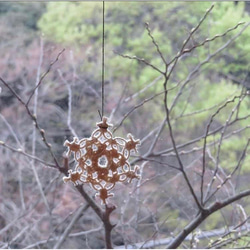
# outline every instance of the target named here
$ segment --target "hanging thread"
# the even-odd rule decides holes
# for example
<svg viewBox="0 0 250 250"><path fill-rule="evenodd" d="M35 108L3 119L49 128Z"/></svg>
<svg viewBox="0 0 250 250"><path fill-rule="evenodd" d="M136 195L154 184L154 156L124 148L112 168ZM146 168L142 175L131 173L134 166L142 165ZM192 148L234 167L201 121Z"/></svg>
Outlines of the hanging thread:
<svg viewBox="0 0 250 250"><path fill-rule="evenodd" d="M104 67L104 62L105 64L104 57L104 49L105 33L105 3L103 0L103 9L102 7L103 12L102 15L103 13L103 18L102 22L103 26L102 43L102 98L101 96L102 100L102 106L101 119L101 121L104 115L104 70L105 72Z"/></svg>

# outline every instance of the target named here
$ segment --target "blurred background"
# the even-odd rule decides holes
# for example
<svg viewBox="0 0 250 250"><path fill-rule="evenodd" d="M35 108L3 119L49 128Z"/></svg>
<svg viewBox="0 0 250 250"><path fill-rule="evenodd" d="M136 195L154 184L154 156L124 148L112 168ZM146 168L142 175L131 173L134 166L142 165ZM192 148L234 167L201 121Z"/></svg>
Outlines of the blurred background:
<svg viewBox="0 0 250 250"><path fill-rule="evenodd" d="M137 60L124 58L118 54L143 58L160 69L166 69L145 27L145 22L149 22L149 28L167 62L171 61L181 48L184 41L212 3L207 2L105 2L105 114L113 125L114 135L125 137L127 133L131 133L142 142L138 155L134 155L130 160L141 166L142 179L129 185L118 185L114 191L115 195L110 201L118 206L112 215L112 222L118 224L111 235L115 246L128 246L135 243L170 238L178 232L197 214L195 204L180 173L166 164L177 165L167 127L163 129L150 154L146 155L166 115L163 100L163 80L159 72ZM29 104L30 109L35 113L59 162L63 164L63 154L66 149L63 144L66 139L71 140L75 134L80 138L89 137L100 119L98 112L101 108L102 52L102 2L36 2L28 3L0 2L0 75L16 92L23 100L27 101L41 75L45 73L61 51L65 48L58 60L51 68ZM202 145L202 138L211 115L227 100L250 88L249 54L250 50L250 28L246 27L250 19L250 2L237 2L218 2L189 42L187 49L202 43L206 38L220 37L182 56L174 69L168 84L169 93L168 102L172 105L171 119L176 141L182 153L182 159L193 187L199 197ZM85 201L75 190L72 184L63 184L61 173L47 166L52 160L48 151L25 109L5 86L1 85L0 102L0 140L13 149L0 146L0 247L5 248L52 248ZM218 150L220 159L218 175L214 185L215 189L236 166L249 136L249 95L240 104L240 109L228 119L236 103L230 103L216 117L210 129L215 130L236 115L237 120L228 126L219 150L217 146L221 130L208 137L206 185L211 180ZM216 231L212 236L204 236L203 232L218 230L223 232L245 219L250 212L250 200L247 198L212 215L182 247L194 248L207 247L220 233ZM67 248L104 248L103 229L98 218L90 208L80 213L69 235L60 247ZM250 159L248 154L234 176L210 201L227 197L249 187ZM38 157L44 164L17 152L18 150ZM239 246L245 246L250 238L246 237L238 241ZM92 189L86 185L86 191L94 195ZM239 22L246 22L230 32ZM140 160L141 155L151 159ZM231 241L226 247L234 246ZM156 247L166 247L165 243ZM195 240L197 234L201 239Z"/></svg>

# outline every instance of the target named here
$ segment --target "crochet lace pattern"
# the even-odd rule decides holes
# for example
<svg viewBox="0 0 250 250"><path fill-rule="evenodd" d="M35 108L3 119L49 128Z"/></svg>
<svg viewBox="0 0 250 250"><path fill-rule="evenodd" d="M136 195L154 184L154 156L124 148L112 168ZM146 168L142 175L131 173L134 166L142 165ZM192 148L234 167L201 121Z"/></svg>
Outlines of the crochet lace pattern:
<svg viewBox="0 0 250 250"><path fill-rule="evenodd" d="M108 128L113 125L107 123L107 118L103 117L102 121L96 124L98 128L93 132L90 138L79 139L75 137L72 142L65 141L64 146L68 147L67 157L72 153L76 164L74 171L69 170L69 176L63 178L64 182L72 181L75 185L89 183L93 189L97 191L96 196L99 196L103 203L107 205L107 198L114 195L109 191L114 188L116 183L128 181L130 183L135 178L139 179L140 175L138 174L139 170L139 166L131 167L128 160L132 151L137 152L137 147L140 143L140 140L135 140L131 134L127 135L128 139L126 141L124 138L118 137L113 138L112 134Z"/></svg>

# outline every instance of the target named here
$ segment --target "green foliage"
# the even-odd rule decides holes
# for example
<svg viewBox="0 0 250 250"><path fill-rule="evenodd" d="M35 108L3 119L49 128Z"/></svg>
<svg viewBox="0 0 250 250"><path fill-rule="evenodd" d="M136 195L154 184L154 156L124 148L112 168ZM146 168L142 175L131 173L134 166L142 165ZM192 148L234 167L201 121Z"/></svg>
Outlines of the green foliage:
<svg viewBox="0 0 250 250"><path fill-rule="evenodd" d="M113 51L143 58L161 70L165 70L164 65L145 27L145 22L148 22L152 34L166 60L170 61L180 49L184 41L188 36L191 29L197 25L207 9L211 7L211 2L161 2L155 3L131 2L125 3L117 2L107 3L105 5L105 57L106 75L112 75L113 82L118 84L129 83L129 92L133 93L142 89L153 81L159 76L158 72L140 62L119 57ZM171 112L171 116L174 121L174 126L179 138L192 138L193 134L203 130L212 114L229 99L241 93L241 87L225 79L223 75L233 74L241 79L244 75L248 66L248 57L250 50L250 30L246 29L239 38L203 67L203 72L181 90L181 86L191 71L211 54L219 49L239 32L239 28L203 46L195 49L191 54L187 54L181 59L168 82L168 104L171 105L180 91L177 104ZM63 44L74 44L79 48L91 48L92 58L96 58L100 58L102 35L102 3L94 2L67 2L55 3L51 2L47 4L47 9L38 24L43 33L50 39ZM212 11L192 37L186 48L188 48L218 34L222 34L242 21L249 22L250 17L245 11L245 2L240 2L236 5L232 2L217 2ZM222 164L231 169L230 163L238 158L238 152L243 149L240 138L236 136L231 140L226 140L223 144L223 149ZM142 100L163 91L163 81L160 81L139 95L139 99ZM151 117L152 121L162 119L165 114L162 105L157 101L161 96L150 104L153 110ZM228 118L232 109L237 104L233 103L227 105L215 118L215 123L223 125ZM87 62L82 69L85 73L90 71L101 62L97 59ZM248 101L247 97L242 103L239 115L244 117L248 112ZM242 120L235 125L236 130L238 124L242 127L247 126L247 120ZM100 78L100 70L93 77ZM196 113L191 120L189 114ZM248 132L242 132L242 137Z"/></svg>
<svg viewBox="0 0 250 250"><path fill-rule="evenodd" d="M226 100L227 101L233 100L234 96L239 96L242 90L241 86L237 85L223 79L221 79L217 82L212 83L207 79L202 78L204 77L199 77L194 84L193 88L189 86L186 90L182 95L178 104L174 109L174 116L177 117L183 116L182 123L186 123L185 121L189 120L189 114L196 113L193 120L188 123L187 130L193 128L194 128L195 124L199 124L203 126L204 122L207 122L207 119L211 117L218 108L225 104ZM220 123L224 123L228 118L233 108L237 102L233 102L226 105L226 106L222 111L218 113L214 119L215 120ZM248 113L248 97L241 103L240 114L245 117ZM246 121L242 120L241 124L246 126L247 125ZM173 96L175 96L177 91L174 91ZM195 96L195 98L190 98L190 96ZM238 101L238 99L235 100Z"/></svg>
<svg viewBox="0 0 250 250"><path fill-rule="evenodd" d="M42 17L38 23L39 26L42 30L49 38L62 43L76 43L80 45L90 42L97 39L98 37L101 38L101 11L102 3L91 2L85 2L81 3L77 2L70 2L58 3L50 2L47 6L47 12Z"/></svg>
<svg viewBox="0 0 250 250"><path fill-rule="evenodd" d="M0 17L1 35L1 39L0 43L1 47L1 56L3 59L6 55L6 48L16 48L20 52L22 52L24 47L26 48L32 42L38 31L37 24L38 20L45 10L45 3L16 3L0 2ZM16 53L12 50L13 56ZM15 46L11 45L15 44Z"/></svg>
<svg viewBox="0 0 250 250"><path fill-rule="evenodd" d="M225 169L230 170L234 170L236 166L235 162L238 162L245 146L242 142L245 136L247 136L247 133L242 133L244 134L240 137L238 136L234 136L229 139L231 140L225 140L222 145L222 149L221 160L221 166L225 167ZM249 173L250 169L250 164L249 166L250 161L250 157L248 154L244 160L243 164L238 170L238 172L245 173Z"/></svg>
<svg viewBox="0 0 250 250"><path fill-rule="evenodd" d="M191 2L185 3L181 2L149 3L116 3L106 3L105 8L105 40L106 46L112 50L116 50L143 58L162 69L162 60L156 60L159 56L144 26L144 22L149 22L150 28L155 39L159 44L162 53L167 60L170 60L180 48L183 42L192 28L197 25L206 10L211 6L211 2ZM54 3L52 2L47 4L47 12L43 15L38 24L43 33L51 39L61 43L74 43L79 46L90 44L100 48L101 44L102 30L102 3L92 2L72 2ZM241 21L249 21L249 15L245 13L243 1L236 6L233 2L224 2L222 3L216 3L213 10L193 37L192 42L202 42L204 39L213 37L217 34L222 34L228 29L234 26ZM225 55L216 59L216 64L211 65L211 69L214 73L218 72L218 65L221 65L220 72L226 74L229 72L242 72L247 61L246 55L250 52L250 47L248 41L250 38L250 32L244 32L240 38L240 41L232 45ZM216 39L217 41L206 46L196 49L194 56L186 57L184 61L187 67L182 67L182 70L177 72L176 75L181 80L191 68L200 60L206 58L208 50L212 52L216 50L238 31L232 31L228 36ZM134 65L137 69L137 74L146 75L142 78L150 78L150 71L143 69L142 65ZM109 59L106 59L106 65L113 65L114 55L110 55ZM139 81L137 89L141 87L140 85L145 83ZM121 76L122 72L116 74L118 78ZM123 66L124 70L128 70L128 63L127 67ZM132 74L131 81L135 80Z"/></svg>
<svg viewBox="0 0 250 250"><path fill-rule="evenodd" d="M19 26L22 25L28 29L35 30L37 30L37 22L45 10L45 4L43 3L36 4L28 3L30 4L24 3L15 3L1 2L0 5L0 18L3 17L9 20Z"/></svg>

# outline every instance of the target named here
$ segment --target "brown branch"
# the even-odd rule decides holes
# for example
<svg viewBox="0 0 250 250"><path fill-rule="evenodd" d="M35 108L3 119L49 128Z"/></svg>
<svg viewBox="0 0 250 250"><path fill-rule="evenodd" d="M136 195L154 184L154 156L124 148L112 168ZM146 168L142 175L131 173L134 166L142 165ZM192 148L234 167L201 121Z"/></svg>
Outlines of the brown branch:
<svg viewBox="0 0 250 250"><path fill-rule="evenodd" d="M98 216L102 221L104 225L105 231L105 238L107 246L107 248L112 248L111 239L111 232L114 226L110 222L110 216L111 212L116 208L113 206L110 207L106 206L106 210L103 212L102 210L91 197L87 194L82 185L77 185L76 188L84 199L85 199ZM29 108L17 93L0 77L0 80L12 93L25 108L29 116L32 120L33 121L36 128L40 133L41 136L44 143L47 147L55 163L55 166L51 164L51 167L57 168L60 172L67 176L68 174L68 161L65 157L64 161L64 165L62 168L59 164L52 150L51 145L52 144L49 144L45 135L45 130L41 129L39 124L38 124L36 116L32 114ZM6 146L4 142L0 142L0 144ZM20 150L16 150L20 153L21 153ZM38 161L38 158L34 159ZM9 147L9 149L14 149ZM24 154L27 156L29 155Z"/></svg>
<svg viewBox="0 0 250 250"><path fill-rule="evenodd" d="M77 185L76 188L79 192L82 195L92 208L102 221L104 225L105 232L105 236L106 248L108 249L112 249L111 232L115 225L111 224L110 220L110 216L111 214L116 208L115 206L111 206L105 205L105 211L102 211L102 210L96 203L86 192L83 188L83 185Z"/></svg>
<svg viewBox="0 0 250 250"><path fill-rule="evenodd" d="M155 42L155 38L152 36L151 31L149 27L149 23L147 22L146 21L145 25L148 32L148 34L150 37L152 41L152 42L155 46L157 50L157 51L165 65L167 65L167 63L164 57L163 56L162 52L161 52L159 47L156 41Z"/></svg>
<svg viewBox="0 0 250 250"><path fill-rule="evenodd" d="M167 97L168 99L168 92L167 88L168 78L169 77L165 76L164 88L165 92L164 97L164 105L166 113L166 120L168 125L169 131L170 136L174 151L176 155L178 163L179 163L180 170L182 173L185 180L192 195L194 199L196 204L200 211L203 211L203 209L201 205L198 200L198 199L190 182L185 171L184 166L180 158L176 145L175 138L173 133L172 126L170 120L170 113L167 102L168 102Z"/></svg>
<svg viewBox="0 0 250 250"><path fill-rule="evenodd" d="M221 209L232 203L250 195L250 190L246 190L236 195L226 199L220 202L216 202L206 209L205 209L192 221L177 235L167 247L169 249L174 249L178 247L179 247L186 237L187 236L212 214Z"/></svg>
<svg viewBox="0 0 250 250"><path fill-rule="evenodd" d="M137 57L138 56L134 56L124 55L119 53L115 51L114 52L114 53L124 58L126 58L132 60L136 60L145 64L149 66L163 75L166 73L162 71L152 64L146 61L145 59Z"/></svg>
<svg viewBox="0 0 250 250"><path fill-rule="evenodd" d="M113 249L112 245L111 236L111 232L115 225L111 224L110 219L110 214L117 208L114 206L109 206L105 205L105 212L103 212L103 215L102 219L104 224L105 232L105 236L106 248L109 249Z"/></svg>
<svg viewBox="0 0 250 250"><path fill-rule="evenodd" d="M77 185L76 188L79 192L85 199L88 202L95 212L99 217L102 220L103 215L102 212L101 208L97 205L95 201L87 194L83 187L83 185Z"/></svg>

